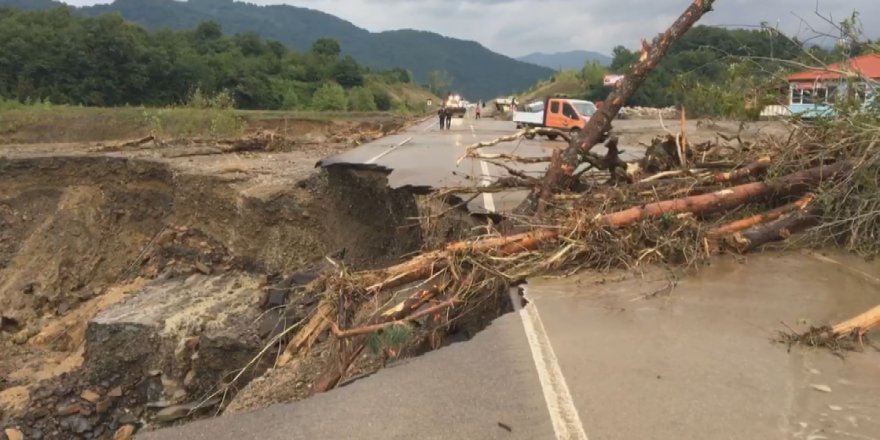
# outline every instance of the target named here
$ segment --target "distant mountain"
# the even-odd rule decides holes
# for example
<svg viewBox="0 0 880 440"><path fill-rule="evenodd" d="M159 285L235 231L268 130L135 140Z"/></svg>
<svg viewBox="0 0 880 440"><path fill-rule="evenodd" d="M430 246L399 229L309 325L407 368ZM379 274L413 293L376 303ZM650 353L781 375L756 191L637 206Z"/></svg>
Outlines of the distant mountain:
<svg viewBox="0 0 880 440"><path fill-rule="evenodd" d="M613 57L596 52L580 50L561 52L549 54L538 52L517 59L521 61L557 70L562 69L581 69L586 62L594 60L605 66L610 65Z"/></svg>
<svg viewBox="0 0 880 440"><path fill-rule="evenodd" d="M492 98L526 88L554 73L551 69L520 61L495 53L475 42L445 37L435 33L407 30L372 33L338 17L311 9L282 5L262 6L230 0L117 0L112 4L73 8L77 13L90 16L113 12L119 13L126 19L152 29L187 29L196 27L202 21L210 20L218 22L226 33L254 32L265 38L279 41L292 48L302 51L308 50L317 38L332 37L340 41L344 53L354 56L359 62L374 68L384 69L399 67L410 70L418 82L426 82L430 71L445 70L452 76L452 88L471 100ZM43 9L64 4L47 0L0 0L0 5L31 9Z"/></svg>
<svg viewBox="0 0 880 440"><path fill-rule="evenodd" d="M25 10L41 10L56 7L63 4L61 4L53 0L0 0L0 6L5 6Z"/></svg>

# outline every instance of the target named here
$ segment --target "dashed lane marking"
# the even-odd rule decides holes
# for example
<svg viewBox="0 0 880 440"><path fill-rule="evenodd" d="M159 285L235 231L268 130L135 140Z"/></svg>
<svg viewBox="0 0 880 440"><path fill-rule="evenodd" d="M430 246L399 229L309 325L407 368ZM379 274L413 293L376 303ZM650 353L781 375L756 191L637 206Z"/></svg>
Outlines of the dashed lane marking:
<svg viewBox="0 0 880 440"><path fill-rule="evenodd" d="M399 147L404 145L412 140L412 136L395 145L391 147L387 150L370 159L365 162L367 164L372 164L383 157L390 153Z"/></svg>

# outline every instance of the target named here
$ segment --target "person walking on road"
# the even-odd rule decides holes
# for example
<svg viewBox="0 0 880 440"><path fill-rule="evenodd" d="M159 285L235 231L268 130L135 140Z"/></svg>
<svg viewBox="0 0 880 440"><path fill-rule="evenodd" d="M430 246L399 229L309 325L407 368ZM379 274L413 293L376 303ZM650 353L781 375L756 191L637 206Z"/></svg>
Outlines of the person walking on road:
<svg viewBox="0 0 880 440"><path fill-rule="evenodd" d="M451 121L453 117L453 113L452 109L447 107L445 111L445 118L446 130L450 130L451 128Z"/></svg>
<svg viewBox="0 0 880 440"><path fill-rule="evenodd" d="M439 110L438 109L439 122L439 126L442 131L446 126L447 112L445 106L441 106Z"/></svg>
<svg viewBox="0 0 880 440"><path fill-rule="evenodd" d="M475 107L475 119L481 119L481 103L477 103L479 104Z"/></svg>

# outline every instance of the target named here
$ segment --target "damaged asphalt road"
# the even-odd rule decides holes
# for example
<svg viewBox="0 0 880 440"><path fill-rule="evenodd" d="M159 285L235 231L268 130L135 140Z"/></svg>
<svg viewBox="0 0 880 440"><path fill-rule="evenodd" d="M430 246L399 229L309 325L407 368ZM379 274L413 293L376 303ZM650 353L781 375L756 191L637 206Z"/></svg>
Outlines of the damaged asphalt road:
<svg viewBox="0 0 880 440"><path fill-rule="evenodd" d="M566 280L534 279L526 288L529 304L522 312L502 316L471 340L393 366L352 384L307 400L249 413L196 422L182 428L141 434L138 439L183 440L257 438L269 440L297 438L356 439L421 438L505 439L628 439L667 438L700 440L710 438L755 439L870 438L880 431L880 404L875 399L880 386L880 353L870 349L842 360L826 350L793 349L771 342L780 329L779 318L791 323L804 317L825 322L849 315L880 299L880 287L859 273L876 273L879 267L845 255L832 255L840 264L829 264L829 258L791 252L759 255L746 264L723 258L697 276L683 278L670 292L667 272L584 274ZM838 301L841 291L853 293Z"/></svg>
<svg viewBox="0 0 880 440"><path fill-rule="evenodd" d="M342 167L390 170L389 185L393 188L409 188L425 190L449 187L485 186L509 174L505 170L485 161L466 158L459 162L468 147L474 144L510 134L513 129L513 122L487 119L478 120L468 119L453 119L451 131L440 130L433 118L405 132L390 136L323 160L317 165L325 167ZM509 211L518 205L527 194L523 191L511 191L480 196L468 205L472 213L500 213ZM488 153L506 153L529 157L547 156L556 148L565 147L563 142L540 141L536 140L504 144L484 149ZM527 173L541 176L546 168L546 164L528 164L523 168Z"/></svg>
<svg viewBox="0 0 880 440"><path fill-rule="evenodd" d="M874 397L880 388L880 353L870 349L843 360L826 351L787 347L774 341L784 322L835 322L880 301L880 285L862 274L880 272L878 265L842 255L818 258L813 255L790 252L754 256L745 262L723 257L695 276L684 276L672 287L668 272L583 274L569 279L533 279L525 289L529 304L517 313L502 316L471 340L399 363L340 389L295 403L198 422L179 428L140 434L140 439L335 438L612 439L665 438L687 439L726 438L870 438L880 431L880 406ZM471 143L497 137L509 123L485 120L471 130L469 120L455 120L452 132L441 132L428 122L411 131L323 160L321 166L384 169L391 187L432 187L463 184L498 177L475 162L454 163ZM502 147L519 155L544 154L555 142L527 141ZM502 211L519 203L513 199L495 206ZM477 209L488 209L484 199L476 199ZM840 291L854 293L841 300Z"/></svg>

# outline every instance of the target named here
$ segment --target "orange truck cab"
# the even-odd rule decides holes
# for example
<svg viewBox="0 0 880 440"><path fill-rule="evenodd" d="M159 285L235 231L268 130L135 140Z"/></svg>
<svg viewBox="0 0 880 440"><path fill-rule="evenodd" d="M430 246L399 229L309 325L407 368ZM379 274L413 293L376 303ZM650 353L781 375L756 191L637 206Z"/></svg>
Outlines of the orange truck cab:
<svg viewBox="0 0 880 440"><path fill-rule="evenodd" d="M542 105L532 106L541 110L534 111L516 112L513 119L518 128L527 128L546 127L574 133L583 129L590 118L597 110L595 104L589 101L563 98L547 98ZM556 138L556 135L547 135L551 140ZM534 138L534 134L528 134L527 138Z"/></svg>

